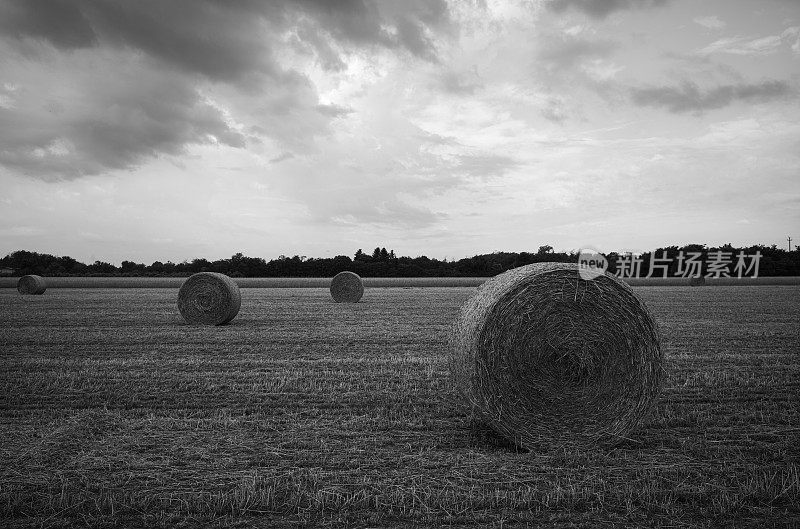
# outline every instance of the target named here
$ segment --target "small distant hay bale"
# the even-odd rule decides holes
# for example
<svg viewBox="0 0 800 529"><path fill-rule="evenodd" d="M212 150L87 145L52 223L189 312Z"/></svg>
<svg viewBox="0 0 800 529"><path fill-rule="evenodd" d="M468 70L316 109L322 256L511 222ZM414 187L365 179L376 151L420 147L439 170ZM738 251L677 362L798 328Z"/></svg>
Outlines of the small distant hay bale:
<svg viewBox="0 0 800 529"><path fill-rule="evenodd" d="M201 272L188 277L181 286L178 295L178 307L181 314L188 323L212 325L224 325L231 321L238 314L241 304L241 294L238 285L228 276L220 273L208 272Z"/></svg>
<svg viewBox="0 0 800 529"><path fill-rule="evenodd" d="M25 275L18 280L17 289L20 294L27 295L40 295L44 293L47 287L45 279L41 276L37 275Z"/></svg>
<svg viewBox="0 0 800 529"><path fill-rule="evenodd" d="M346 271L339 273L333 277L330 287L330 293L335 302L340 303L357 303L362 298L364 291L363 281L360 276L352 272Z"/></svg>
<svg viewBox="0 0 800 529"><path fill-rule="evenodd" d="M706 285L706 280L704 276L699 276L697 277L691 277L689 280L689 285L692 286L702 286Z"/></svg>
<svg viewBox="0 0 800 529"><path fill-rule="evenodd" d="M590 281L580 278L577 264L539 263L515 269L488 280L462 308L450 337L450 370L453 381L478 418L517 446L528 449L568 446L614 445L624 440L630 431L649 413L660 390L663 376L659 329L650 312L624 282L607 273Z"/></svg>

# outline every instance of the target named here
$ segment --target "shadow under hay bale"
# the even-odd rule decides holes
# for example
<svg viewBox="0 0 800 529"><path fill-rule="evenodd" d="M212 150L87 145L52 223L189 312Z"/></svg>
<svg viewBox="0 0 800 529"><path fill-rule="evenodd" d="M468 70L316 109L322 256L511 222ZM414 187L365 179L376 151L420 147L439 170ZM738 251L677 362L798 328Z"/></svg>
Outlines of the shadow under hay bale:
<svg viewBox="0 0 800 529"><path fill-rule="evenodd" d="M45 280L42 276L36 275L25 275L18 280L17 289L20 294L27 295L41 295L46 291L47 285Z"/></svg>
<svg viewBox="0 0 800 529"><path fill-rule="evenodd" d="M698 277L693 277L689 278L689 285L692 286L705 286L706 284L706 280L704 276L700 276Z"/></svg>
<svg viewBox="0 0 800 529"><path fill-rule="evenodd" d="M479 417L505 438L526 449L562 446L612 445L626 440L630 431L648 414L661 388L663 359L658 328L651 314L628 286L614 276L605 275L586 281L579 276L577 264L539 263L515 269L488 280L462 308L450 337L450 371L454 383Z"/></svg>
<svg viewBox="0 0 800 529"><path fill-rule="evenodd" d="M528 453L529 450L512 441L507 439L498 433L482 420L473 418L469 424L469 442L470 446L519 453Z"/></svg>
<svg viewBox="0 0 800 529"><path fill-rule="evenodd" d="M357 303L362 298L364 291L363 281L360 276L352 272L344 271L333 277L330 287L330 292L333 299L338 303Z"/></svg>
<svg viewBox="0 0 800 529"><path fill-rule="evenodd" d="M188 323L212 325L223 325L229 323L238 314L241 304L241 294L238 286L231 278L223 274L211 272L201 272L188 277L181 286L178 295L178 307L181 314Z"/></svg>

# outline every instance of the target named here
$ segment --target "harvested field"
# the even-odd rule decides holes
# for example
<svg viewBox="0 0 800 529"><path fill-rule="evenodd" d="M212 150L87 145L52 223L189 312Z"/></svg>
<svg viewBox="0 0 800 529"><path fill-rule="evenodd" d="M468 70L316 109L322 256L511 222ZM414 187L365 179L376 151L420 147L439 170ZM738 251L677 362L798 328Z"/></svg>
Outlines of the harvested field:
<svg viewBox="0 0 800 529"><path fill-rule="evenodd" d="M244 289L240 314L226 327L187 326L176 309L174 289L49 289L46 296L25 297L10 289L0 289L0 461L0 516L7 527L162 526L267 526L279 519L283 524L334 526L482 525L500 527L521 523L573 526L606 524L691 526L800 523L800 405L800 287L789 286L693 288L685 287L635 289L655 314L664 336L666 380L655 414L631 434L631 441L612 449L519 452L468 418L467 408L448 383L445 344L448 327L474 288L374 288L357 305L336 305L325 288Z"/></svg>
<svg viewBox="0 0 800 529"><path fill-rule="evenodd" d="M48 288L179 288L186 278L182 277L47 277ZM448 278L437 277L425 278L362 278L366 288L391 287L472 287L482 284L487 278L464 278L460 277ZM330 288L331 278L314 278L233 278L240 288ZM0 288L16 288L18 278L0 278Z"/></svg>
<svg viewBox="0 0 800 529"><path fill-rule="evenodd" d="M186 277L47 277L47 288L179 288ZM395 287L399 288L428 287L476 287L486 281L486 277L420 277L406 278L398 277L390 278L384 277L378 278L364 277L363 280L365 288ZM329 288L332 278L304 278L233 278L240 288ZM760 277L758 278L723 278L706 280L705 286L800 286L800 277ZM674 278L629 278L624 280L632 286L687 286L690 282L685 278ZM0 288L16 288L18 279L14 277L0 278Z"/></svg>

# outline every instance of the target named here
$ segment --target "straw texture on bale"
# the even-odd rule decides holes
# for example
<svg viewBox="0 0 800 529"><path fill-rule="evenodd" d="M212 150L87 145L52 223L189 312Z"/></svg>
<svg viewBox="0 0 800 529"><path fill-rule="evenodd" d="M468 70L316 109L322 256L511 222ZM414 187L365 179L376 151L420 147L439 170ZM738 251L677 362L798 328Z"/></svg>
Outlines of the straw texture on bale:
<svg viewBox="0 0 800 529"><path fill-rule="evenodd" d="M331 279L330 292L333 299L338 303L356 303L362 298L364 291L363 281L360 276L352 272L346 271L339 273Z"/></svg>
<svg viewBox="0 0 800 529"><path fill-rule="evenodd" d="M47 286L44 278L38 275L24 275L18 280L17 287L19 293L26 295L42 295L46 290Z"/></svg>
<svg viewBox="0 0 800 529"><path fill-rule="evenodd" d="M462 308L450 337L450 369L453 381L479 419L516 445L528 449L564 446L612 445L624 440L630 431L649 413L661 387L663 355L660 348L660 334L652 315L628 286L616 277L606 274L589 281L580 278L577 264L537 263L512 270L488 280Z"/></svg>
<svg viewBox="0 0 800 529"><path fill-rule="evenodd" d="M181 314L187 322L211 325L224 325L231 321L238 314L241 304L241 294L238 286L231 278L224 274L209 272L200 272L191 276L181 285L178 295L178 307Z"/></svg>

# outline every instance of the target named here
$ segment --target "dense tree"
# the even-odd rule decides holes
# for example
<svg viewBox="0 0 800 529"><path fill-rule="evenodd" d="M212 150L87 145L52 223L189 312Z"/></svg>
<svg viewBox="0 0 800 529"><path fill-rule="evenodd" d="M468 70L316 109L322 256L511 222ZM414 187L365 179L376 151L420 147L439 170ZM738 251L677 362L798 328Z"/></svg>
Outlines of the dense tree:
<svg viewBox="0 0 800 529"><path fill-rule="evenodd" d="M270 261L237 253L230 258L211 261L201 258L179 263L155 261L150 265L124 260L119 267L99 260L88 266L68 256L61 257L22 250L13 252L0 260L0 266L13 268L15 275L36 274L51 276L101 275L106 276L186 276L203 271L219 272L236 277L329 277L347 269L365 277L424 277L469 276L482 277L491 276L513 268L537 262L578 262L578 252L554 252L551 246L543 245L535 252L496 252L452 261L432 259L425 256L414 257L396 256L395 251L377 246L370 257L359 248L353 259L345 255L338 255L332 258L309 258L297 255L290 257L283 255ZM776 246L756 245L738 249L729 243L713 249L699 243L681 246L664 247L636 257L639 264L641 276L646 276L652 268L655 276L661 276L665 268L668 276L678 275L688 256L693 255L704 261L719 259L728 260L730 275L736 275L735 268L740 254L747 256L746 264L750 264L750 257L760 252L759 276L800 276L800 250L787 251ZM610 272L616 272L620 264L627 256L612 252L607 254Z"/></svg>
<svg viewBox="0 0 800 529"><path fill-rule="evenodd" d="M96 261L88 267L89 273L93 274L108 275L113 274L118 271L116 267L109 263L100 261Z"/></svg>
<svg viewBox="0 0 800 529"><path fill-rule="evenodd" d="M126 275L140 275L146 271L146 265L125 260L127 261L122 261L120 269L121 272Z"/></svg>

